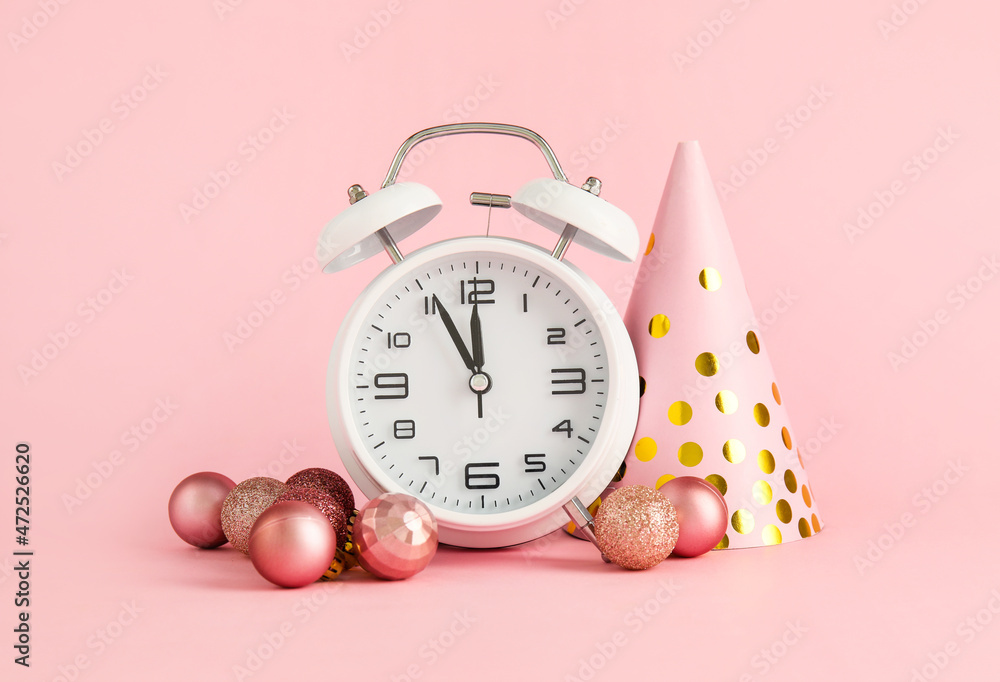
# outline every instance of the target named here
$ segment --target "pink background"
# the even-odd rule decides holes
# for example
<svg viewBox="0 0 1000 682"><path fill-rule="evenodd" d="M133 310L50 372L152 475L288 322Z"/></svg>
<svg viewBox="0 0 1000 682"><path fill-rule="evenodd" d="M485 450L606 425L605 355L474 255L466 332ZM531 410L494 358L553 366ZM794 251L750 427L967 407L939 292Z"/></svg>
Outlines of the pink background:
<svg viewBox="0 0 1000 682"><path fill-rule="evenodd" d="M625 679L630 676L717 680L991 680L1000 623L993 498L996 478L997 279L983 264L1000 251L996 218L986 199L996 188L1000 8L988 2L664 2L419 2L305 3L226 2L71 2L11 0L0 11L3 108L0 138L0 261L2 336L3 519L12 520L14 443L32 445L32 668L12 664L14 529L5 524L0 576L3 679L294 680L359 674L375 680L431 679ZM167 523L166 502L173 485L195 470L217 470L239 481L265 470L281 478L309 465L341 469L327 426L323 390L329 346L350 302L387 261L377 258L336 276L301 275L323 223L344 207L349 184L379 185L397 145L419 128L462 119L527 125L549 139L575 183L599 175L607 198L634 216L645 244L676 142L699 138L717 182L732 182L734 164L750 174L723 204L754 306L764 312L783 291L795 302L763 333L827 528L817 537L777 548L722 552L633 574L601 565L591 548L558 533L518 548L480 552L443 549L428 570L411 581L387 585L362 576L296 591L274 589L232 548L202 553L180 543ZM485 229L484 212L464 201L470 191L510 192L547 169L531 146L514 140L468 138L440 143L408 176L435 188L447 204L441 216L403 248ZM623 311L635 268L574 250L570 258L590 271ZM277 288L282 302L245 343L228 349L224 336ZM180 209L228 165L238 171L199 214L185 218ZM240 150L278 109L292 117L252 159ZM551 244L552 235L493 212L492 231ZM843 227L893 187L897 195L859 235ZM21 373L52 336L65 343L35 376ZM100 468L109 473L70 510L65 502ZM906 337L920 346L904 364L891 364ZM342 48L367 29L374 36L353 54ZM122 270L130 279L114 293L102 290ZM142 441L122 434L146 424Z"/></svg>

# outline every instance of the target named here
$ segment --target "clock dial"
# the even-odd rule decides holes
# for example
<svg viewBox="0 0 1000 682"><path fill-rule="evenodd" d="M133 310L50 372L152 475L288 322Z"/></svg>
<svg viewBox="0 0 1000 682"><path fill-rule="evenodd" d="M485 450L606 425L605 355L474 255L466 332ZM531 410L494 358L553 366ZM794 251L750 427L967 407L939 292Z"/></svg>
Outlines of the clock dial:
<svg viewBox="0 0 1000 682"><path fill-rule="evenodd" d="M348 383L345 404L354 433L383 479L435 508L477 515L490 515L521 509L552 494L574 474L588 456L606 415L609 378L608 344L595 317L604 313L590 309L579 292L557 274L563 266L553 259L551 269L514 254L484 252L457 252L430 260L394 280L361 315L358 334L347 343L340 381Z"/></svg>

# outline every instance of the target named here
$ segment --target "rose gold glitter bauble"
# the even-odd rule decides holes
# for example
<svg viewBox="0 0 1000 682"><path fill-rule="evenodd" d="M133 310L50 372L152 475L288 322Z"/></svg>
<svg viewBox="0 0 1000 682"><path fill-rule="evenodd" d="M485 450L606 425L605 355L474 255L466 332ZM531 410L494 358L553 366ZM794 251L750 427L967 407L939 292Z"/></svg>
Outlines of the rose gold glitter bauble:
<svg viewBox="0 0 1000 682"><path fill-rule="evenodd" d="M278 496L287 490L287 485L275 479L267 477L256 477L244 481L235 486L226 497L223 503L221 515L221 523L226 537L236 549L247 555L250 530L260 514L271 505Z"/></svg>
<svg viewBox="0 0 1000 682"><path fill-rule="evenodd" d="M416 574L426 567L436 552L438 544L438 533L437 522L426 505L414 497L399 493L385 493L369 501L359 513L354 525L353 539L357 546L359 564L366 570L379 578L390 580L404 579Z"/></svg>
<svg viewBox="0 0 1000 682"><path fill-rule="evenodd" d="M679 530L676 513L669 500L653 488L639 485L630 485L618 489L608 496L599 507L595 519L595 534L601 551L614 563L624 568L637 570L646 569L656 565L669 556L677 541Z"/></svg>
<svg viewBox="0 0 1000 682"><path fill-rule="evenodd" d="M254 566L262 576L274 584L284 587L300 587L318 580L329 567L335 556L337 548L336 532L322 512L309 503L300 501L285 501L273 505L261 513L251 530L249 540L249 554Z"/></svg>
<svg viewBox="0 0 1000 682"><path fill-rule="evenodd" d="M706 553L717 545L725 534L729 524L729 514L725 500L717 488L699 477L685 476L672 479L659 488L659 492L668 498L676 510L679 527L679 536L672 554L684 557L693 557Z"/></svg>
<svg viewBox="0 0 1000 682"><path fill-rule="evenodd" d="M187 477L176 486L171 495L168 504L168 514L171 525L180 538L191 545L202 548L215 548L228 541L221 525L221 511L224 499L236 484L224 475L212 472L200 472Z"/></svg>
<svg viewBox="0 0 1000 682"><path fill-rule="evenodd" d="M280 494L275 500L275 504L286 501L299 501L309 503L324 514L337 533L338 547L343 547L347 540L347 518L340 503L327 493L320 489L301 486L289 486L288 490Z"/></svg>
<svg viewBox="0 0 1000 682"><path fill-rule="evenodd" d="M329 494L342 505L346 516L350 516L354 512L356 502L350 486L341 476L334 472L323 468L308 468L294 474L286 481L288 485L317 488Z"/></svg>

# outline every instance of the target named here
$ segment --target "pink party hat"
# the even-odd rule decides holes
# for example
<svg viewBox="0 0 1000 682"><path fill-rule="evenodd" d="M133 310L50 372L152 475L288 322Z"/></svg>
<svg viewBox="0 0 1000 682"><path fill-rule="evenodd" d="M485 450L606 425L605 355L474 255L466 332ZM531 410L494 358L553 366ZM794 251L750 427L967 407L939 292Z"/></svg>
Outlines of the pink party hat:
<svg viewBox="0 0 1000 682"><path fill-rule="evenodd" d="M773 371L709 172L698 142L679 143L624 320L637 352L641 391L639 421L620 485L643 484L658 488L673 477L698 476L715 485L725 497L730 517L728 532L717 548L739 548L778 544L811 536L823 527Z"/></svg>

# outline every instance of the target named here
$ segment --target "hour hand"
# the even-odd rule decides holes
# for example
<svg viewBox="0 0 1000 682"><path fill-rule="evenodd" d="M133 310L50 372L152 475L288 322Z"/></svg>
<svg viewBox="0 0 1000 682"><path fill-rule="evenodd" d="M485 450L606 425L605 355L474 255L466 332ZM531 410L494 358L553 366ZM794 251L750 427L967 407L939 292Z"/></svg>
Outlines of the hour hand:
<svg viewBox="0 0 1000 682"><path fill-rule="evenodd" d="M475 365L472 357L450 315L441 303L437 296L433 294L432 298L434 303L439 311L443 322L464 363L469 370L475 372Z"/></svg>

